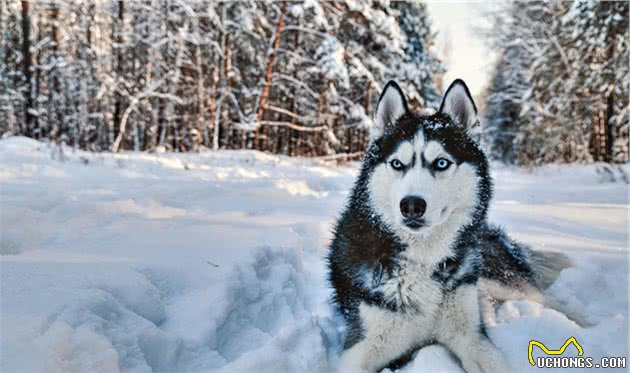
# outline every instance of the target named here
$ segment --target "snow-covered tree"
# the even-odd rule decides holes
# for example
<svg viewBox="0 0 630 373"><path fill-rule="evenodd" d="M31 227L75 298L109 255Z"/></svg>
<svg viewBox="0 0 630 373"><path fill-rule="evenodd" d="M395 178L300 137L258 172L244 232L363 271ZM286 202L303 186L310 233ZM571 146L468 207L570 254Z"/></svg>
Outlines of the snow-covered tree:
<svg viewBox="0 0 630 373"><path fill-rule="evenodd" d="M28 132L25 116L27 112L26 106L27 88L24 75L24 59L22 55L23 48L20 48L24 34L20 32L25 20L30 25L30 17L28 5L8 0L0 0L0 119L0 133L15 134ZM30 48L30 39L26 40ZM21 5L26 7L23 12ZM25 66L28 71L30 66Z"/></svg>
<svg viewBox="0 0 630 373"><path fill-rule="evenodd" d="M515 139L519 132L520 116L524 97L530 88L528 77L528 69L531 63L532 50L533 46L525 41L534 39L533 35L528 37L527 30L530 20L537 17L536 13L540 11L540 7L529 5L522 2L513 2L505 6L493 14L493 28L487 33L489 47L500 52L494 67L493 73L486 91L485 105L482 136L491 156L506 163L514 162L519 151L519 144Z"/></svg>
<svg viewBox="0 0 630 373"><path fill-rule="evenodd" d="M589 162L593 161L624 162L628 160L628 49L628 2L601 2L589 0L570 2L557 1L508 3L495 23L495 28L490 38L501 53L487 99L486 121L491 148L496 158L528 164L551 162Z"/></svg>
<svg viewBox="0 0 630 373"><path fill-rule="evenodd" d="M18 3L0 0L0 88L0 113L8 119L0 124L3 133L21 134L93 150L121 150L178 151L227 148L257 149L292 155L318 156L358 152L365 147L372 109L382 85L387 79L396 78L406 83L414 105L433 108L437 103L432 76L440 69L439 61L430 52L433 36L425 7L417 2L405 4L386 1L350 0L335 2L268 2L252 0L225 2L195 2L172 0L127 1L123 0L67 0Z"/></svg>
<svg viewBox="0 0 630 373"><path fill-rule="evenodd" d="M405 90L410 105L418 109L428 108L437 109L440 103L440 95L435 86L435 76L444 72L440 62L431 51L435 37L426 7L421 1L392 2L392 7L398 11L398 16L401 33L404 37L403 47L404 51L403 58L390 73L391 78L399 80Z"/></svg>

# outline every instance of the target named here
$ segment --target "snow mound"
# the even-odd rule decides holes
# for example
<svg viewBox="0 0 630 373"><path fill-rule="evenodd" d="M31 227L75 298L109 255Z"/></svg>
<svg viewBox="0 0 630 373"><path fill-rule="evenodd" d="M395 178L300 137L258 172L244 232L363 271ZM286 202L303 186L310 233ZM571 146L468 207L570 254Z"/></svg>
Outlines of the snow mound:
<svg viewBox="0 0 630 373"><path fill-rule="evenodd" d="M265 371L290 371L327 370L327 354L318 317L311 313L302 267L303 263L294 251L274 251L265 247L256 256L255 262L249 266L239 266L231 282L228 292L227 307L224 318L217 325L215 334L211 340L217 351L232 363L225 367L238 371L257 369ZM308 351L308 356L301 355L303 351Z"/></svg>

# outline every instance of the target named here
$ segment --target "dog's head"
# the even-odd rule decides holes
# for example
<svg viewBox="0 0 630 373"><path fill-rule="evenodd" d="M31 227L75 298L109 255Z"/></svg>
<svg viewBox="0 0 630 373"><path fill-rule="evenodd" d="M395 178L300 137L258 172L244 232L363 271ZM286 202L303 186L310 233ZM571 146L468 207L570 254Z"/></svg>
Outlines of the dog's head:
<svg viewBox="0 0 630 373"><path fill-rule="evenodd" d="M485 217L491 190L491 185L486 158L477 144L469 134L469 129L478 122L477 110L468 89L463 81L457 80L446 90L439 112L430 116L424 116L409 111L403 92L395 82L390 81L381 94L377 108L370 146L366 158L368 172L367 183L368 198L371 209L397 234L403 239L427 236L441 227L459 228Z"/></svg>

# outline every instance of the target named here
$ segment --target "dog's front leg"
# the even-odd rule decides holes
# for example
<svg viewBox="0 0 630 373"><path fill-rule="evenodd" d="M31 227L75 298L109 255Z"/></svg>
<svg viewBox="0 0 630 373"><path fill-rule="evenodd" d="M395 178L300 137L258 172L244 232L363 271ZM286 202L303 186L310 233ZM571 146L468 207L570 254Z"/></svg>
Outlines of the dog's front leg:
<svg viewBox="0 0 630 373"><path fill-rule="evenodd" d="M509 371L501 351L497 348L485 333L480 314L477 285L466 285L455 290L448 295L444 305L445 310L440 321L437 336L438 341L451 350L459 359L467 373L482 373L505 372Z"/></svg>
<svg viewBox="0 0 630 373"><path fill-rule="evenodd" d="M363 336L359 341L342 353L338 366L337 372L378 372L411 350L418 339L420 334L405 315L373 306L361 305L360 310L361 328Z"/></svg>

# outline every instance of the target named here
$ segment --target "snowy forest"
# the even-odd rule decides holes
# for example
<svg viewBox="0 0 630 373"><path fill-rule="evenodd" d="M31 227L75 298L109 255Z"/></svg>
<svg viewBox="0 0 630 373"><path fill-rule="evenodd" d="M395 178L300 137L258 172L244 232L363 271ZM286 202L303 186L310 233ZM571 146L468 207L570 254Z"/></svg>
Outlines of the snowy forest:
<svg viewBox="0 0 630 373"><path fill-rule="evenodd" d="M628 1L562 0L526 1L466 0L0 0L0 372L128 372L299 373L344 371L343 363L368 351L398 373L464 372L466 364L505 360L508 373L573 372L531 365L530 359L575 367L590 359L602 372L630 358L630 203L629 120L630 71ZM399 82L412 110L429 115L439 109L444 92L457 77L465 81L480 113L469 133L491 159L487 163L464 136L442 145L426 142L413 173L390 171L394 158L370 157L362 164L379 95L390 78ZM351 276L346 291L371 297L367 318L379 319L375 329L358 315L358 328L348 327L336 303L356 301L333 291L334 246L362 244L365 252L340 254L359 265L343 266ZM420 232L404 228L404 200L418 200ZM569 339L579 342L583 358L572 345L560 356L551 356L530 342L558 349ZM462 164L436 174L440 158ZM399 348L402 356L386 364L386 355ZM385 292L394 289L391 303L382 303ZM486 356L487 342L499 348ZM430 139L441 138L437 124ZM467 103L452 110L469 112Z"/></svg>
<svg viewBox="0 0 630 373"><path fill-rule="evenodd" d="M445 67L434 47L436 33L425 3L353 0L332 2L302 1L238 1L226 2L171 0L84 0L24 1L0 0L0 134L22 135L93 151L195 151L203 149L253 149L292 156L358 158L367 144L371 116L382 85L391 78L401 82L414 110L434 111L438 103ZM628 2L584 1L507 2L488 14L493 26L482 34L498 56L492 77L479 103L483 111L482 136L492 157L507 163L530 165L554 162L628 162L629 108Z"/></svg>
<svg viewBox="0 0 630 373"><path fill-rule="evenodd" d="M438 94L434 86L434 78L442 69L439 61L428 53L433 36L424 4L418 2L398 3L363 1L317 2L264 2L260 1L206 2L167 0L131 1L24 1L0 0L0 70L2 75L0 103L1 131L59 142L89 150L159 150L190 151L203 147L213 149L254 149L289 155L306 156L359 153L365 148L372 110L383 82L395 78L402 81L415 107L436 107Z"/></svg>
<svg viewBox="0 0 630 373"><path fill-rule="evenodd" d="M621 163L628 162L630 77L629 73L628 24L629 3L625 1L584 1L509 2L493 15L493 27L487 36L492 48L499 55L487 92L484 120L484 137L493 157L508 163L531 165L554 162L590 162L597 161Z"/></svg>

